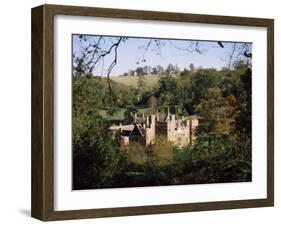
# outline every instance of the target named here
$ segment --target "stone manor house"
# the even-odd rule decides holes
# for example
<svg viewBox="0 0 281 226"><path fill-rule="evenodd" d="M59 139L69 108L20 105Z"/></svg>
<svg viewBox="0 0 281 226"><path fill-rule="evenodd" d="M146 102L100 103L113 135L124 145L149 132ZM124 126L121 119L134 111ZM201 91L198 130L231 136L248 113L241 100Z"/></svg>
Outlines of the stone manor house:
<svg viewBox="0 0 281 226"><path fill-rule="evenodd" d="M123 124L116 126L111 126L110 128L114 133L114 137L117 142L120 146L124 146L129 145L130 141L134 141L139 142L146 146L150 145L155 143L156 139L161 136L165 138L176 146L180 148L193 144L196 138L195 135L195 129L198 125L198 118L194 116L189 117L185 118L176 118L176 115L169 113L169 108L164 112L156 112L155 114L147 115L143 113L139 114L131 114L124 120Z"/></svg>

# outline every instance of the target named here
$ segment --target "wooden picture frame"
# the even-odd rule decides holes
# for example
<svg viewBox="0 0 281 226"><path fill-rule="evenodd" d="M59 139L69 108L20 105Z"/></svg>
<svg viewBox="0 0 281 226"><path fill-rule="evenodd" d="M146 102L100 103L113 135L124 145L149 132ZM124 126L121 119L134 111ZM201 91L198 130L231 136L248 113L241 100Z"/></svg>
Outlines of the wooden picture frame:
<svg viewBox="0 0 281 226"><path fill-rule="evenodd" d="M177 212L198 211L244 208L274 206L274 23L273 19L269 19L206 15L130 10L118 9L99 8L53 5L43 5L32 9L32 123L32 191L31 213L32 217L45 221L58 220L90 218L153 214L173 213ZM267 29L267 161L267 198L261 199L256 199L225 201L190 203L183 203L163 205L106 208L92 209L82 209L62 211L54 211L54 154L53 150L54 142L53 138L54 126L54 15L66 15L77 16L119 18L161 21L197 23L224 25L233 25L263 27Z"/></svg>

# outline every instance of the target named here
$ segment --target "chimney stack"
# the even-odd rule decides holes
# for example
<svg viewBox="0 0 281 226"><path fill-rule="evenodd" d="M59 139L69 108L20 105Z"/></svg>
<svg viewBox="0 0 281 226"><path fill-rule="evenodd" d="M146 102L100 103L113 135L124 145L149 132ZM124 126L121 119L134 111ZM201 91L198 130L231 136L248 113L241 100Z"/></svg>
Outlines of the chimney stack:
<svg viewBox="0 0 281 226"><path fill-rule="evenodd" d="M166 112L169 116L170 112L169 107L170 106L166 107Z"/></svg>

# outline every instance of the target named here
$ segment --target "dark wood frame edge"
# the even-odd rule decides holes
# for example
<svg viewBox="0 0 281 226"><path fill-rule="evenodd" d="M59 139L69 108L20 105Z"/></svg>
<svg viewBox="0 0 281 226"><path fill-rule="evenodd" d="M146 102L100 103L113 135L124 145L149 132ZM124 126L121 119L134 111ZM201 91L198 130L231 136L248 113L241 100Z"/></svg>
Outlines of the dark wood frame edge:
<svg viewBox="0 0 281 226"><path fill-rule="evenodd" d="M32 175L31 216L44 221L74 219L107 217L152 214L171 213L193 211L213 210L243 208L273 206L274 204L274 19L268 19L205 15L146 11L118 9L83 7L55 5L43 5L32 9L32 100L32 165L31 169ZM231 201L175 204L167 205L129 207L116 208L94 209L59 211L54 211L53 173L53 59L53 27L54 15L65 15L88 16L119 18L184 22L203 23L233 25L267 27L267 33L267 124L267 199L260 199Z"/></svg>

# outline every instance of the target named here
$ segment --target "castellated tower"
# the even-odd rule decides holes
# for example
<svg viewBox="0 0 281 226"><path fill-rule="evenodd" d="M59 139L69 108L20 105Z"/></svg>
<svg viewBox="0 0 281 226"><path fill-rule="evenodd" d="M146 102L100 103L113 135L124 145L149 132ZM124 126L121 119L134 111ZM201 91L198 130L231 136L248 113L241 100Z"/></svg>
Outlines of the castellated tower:
<svg viewBox="0 0 281 226"><path fill-rule="evenodd" d="M167 119L167 140L173 142L175 141L175 136L176 124L175 115L173 114L168 114Z"/></svg>
<svg viewBox="0 0 281 226"><path fill-rule="evenodd" d="M146 136L146 146L148 146L150 144L154 144L155 142L155 115L149 115L151 116L147 116L146 119L145 138Z"/></svg>
<svg viewBox="0 0 281 226"><path fill-rule="evenodd" d="M129 145L130 140L139 142L144 145L148 146L152 144L155 144L155 140L159 138L165 138L176 146L182 148L188 145L193 145L196 141L196 136L195 131L198 124L198 118L194 116L192 117L182 117L176 119L176 115L171 113L167 107L165 112L157 112L148 116L143 113L141 114L133 114L132 112L124 122L126 124L114 125L109 128L114 132L114 137L117 142L121 145Z"/></svg>

